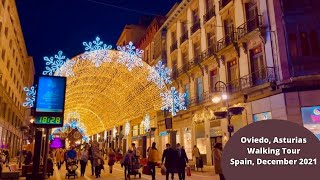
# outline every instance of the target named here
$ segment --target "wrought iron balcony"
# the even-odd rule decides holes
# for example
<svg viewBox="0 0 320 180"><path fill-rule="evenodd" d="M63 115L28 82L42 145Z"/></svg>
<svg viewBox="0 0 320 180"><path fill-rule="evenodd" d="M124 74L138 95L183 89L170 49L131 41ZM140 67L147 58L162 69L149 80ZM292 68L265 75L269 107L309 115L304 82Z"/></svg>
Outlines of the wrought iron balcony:
<svg viewBox="0 0 320 180"><path fill-rule="evenodd" d="M199 28L200 30L200 19L196 19L198 20L195 20L192 27L191 28L191 32L192 34L195 33Z"/></svg>
<svg viewBox="0 0 320 180"><path fill-rule="evenodd" d="M262 16L260 15L258 15L253 18L252 18L244 23L245 24L240 25L237 29L237 35L238 39L242 38L243 37L249 33L253 31L262 26Z"/></svg>
<svg viewBox="0 0 320 180"><path fill-rule="evenodd" d="M180 38L180 42L181 44L187 40L188 38L188 31L184 32L184 33Z"/></svg>
<svg viewBox="0 0 320 180"><path fill-rule="evenodd" d="M210 19L216 15L215 12L215 8L214 7L209 10L208 11L203 17L204 19L204 23L208 22Z"/></svg>
<svg viewBox="0 0 320 180"><path fill-rule="evenodd" d="M204 51L202 52L201 57L201 62L202 62L211 57L215 54L216 50L216 45L213 45L209 47Z"/></svg>
<svg viewBox="0 0 320 180"><path fill-rule="evenodd" d="M179 76L185 73L189 70L189 64L184 64L183 66L177 69L178 76Z"/></svg>
<svg viewBox="0 0 320 180"><path fill-rule="evenodd" d="M234 42L235 42L235 38L234 33L231 33L225 36L225 37L221 39L217 42L216 51L217 52L221 51L221 50L230 45Z"/></svg>
<svg viewBox="0 0 320 180"><path fill-rule="evenodd" d="M190 69L198 65L199 62L201 58L199 57L202 55L195 55L193 59L189 62L188 68Z"/></svg>
<svg viewBox="0 0 320 180"><path fill-rule="evenodd" d="M211 100L211 94L209 92L205 92L200 94L199 94L195 97L194 97L189 100L190 106L198 105L212 101Z"/></svg>
<svg viewBox="0 0 320 180"><path fill-rule="evenodd" d="M170 47L170 51L171 53L177 49L177 41L175 41L175 43L174 41Z"/></svg>
<svg viewBox="0 0 320 180"><path fill-rule="evenodd" d="M264 68L258 69L257 71L253 72L250 74L246 76L240 78L241 84L241 88L244 89L250 87L256 86L269 82L275 82L275 75L274 68L272 67L266 67Z"/></svg>
<svg viewBox="0 0 320 180"><path fill-rule="evenodd" d="M219 10L221 10L233 0L220 0L219 3Z"/></svg>

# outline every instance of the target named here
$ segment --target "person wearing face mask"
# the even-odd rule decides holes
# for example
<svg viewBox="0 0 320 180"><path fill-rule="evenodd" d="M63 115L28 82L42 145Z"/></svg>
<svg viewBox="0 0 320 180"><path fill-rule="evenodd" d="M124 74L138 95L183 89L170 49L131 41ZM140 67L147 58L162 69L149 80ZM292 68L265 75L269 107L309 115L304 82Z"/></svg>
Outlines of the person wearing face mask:
<svg viewBox="0 0 320 180"><path fill-rule="evenodd" d="M179 180L185 180L185 169L187 165L188 161L188 160L185 150L181 148L181 146L179 142L176 146L177 150L176 149L177 153L177 165Z"/></svg>
<svg viewBox="0 0 320 180"><path fill-rule="evenodd" d="M176 155L174 150L171 147L169 143L167 145L166 143L166 148L163 152L162 157L162 166L164 161L165 161L165 163L164 165L166 169L166 180L169 180L169 175L171 172L171 179L174 179L175 160Z"/></svg>

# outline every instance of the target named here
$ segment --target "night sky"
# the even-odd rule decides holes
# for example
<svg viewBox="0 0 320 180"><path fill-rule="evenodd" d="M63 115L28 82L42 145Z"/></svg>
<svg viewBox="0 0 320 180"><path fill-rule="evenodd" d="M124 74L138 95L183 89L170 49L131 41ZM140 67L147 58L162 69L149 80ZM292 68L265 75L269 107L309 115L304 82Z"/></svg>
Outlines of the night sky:
<svg viewBox="0 0 320 180"><path fill-rule="evenodd" d="M22 0L16 0L23 33L29 55L33 56L37 74L41 74L44 68L43 56L53 56L61 49L67 57L71 58L84 51L82 41L93 41L98 35L105 44L110 44L114 47L126 23L127 24L137 24L141 16L153 14L165 15L170 10L177 0L34 0L30 1ZM104 5L97 2L106 3L110 5ZM113 6L121 7L120 8L112 7Z"/></svg>

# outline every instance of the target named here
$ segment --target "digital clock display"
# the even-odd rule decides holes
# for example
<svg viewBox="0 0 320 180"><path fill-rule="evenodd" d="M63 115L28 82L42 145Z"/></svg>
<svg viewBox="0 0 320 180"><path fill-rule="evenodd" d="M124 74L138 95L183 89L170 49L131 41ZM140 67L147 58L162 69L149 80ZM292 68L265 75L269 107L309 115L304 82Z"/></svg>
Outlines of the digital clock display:
<svg viewBox="0 0 320 180"><path fill-rule="evenodd" d="M44 116L37 116L36 119L35 124L40 125L61 125L63 121L61 120L63 120L62 117L58 117Z"/></svg>

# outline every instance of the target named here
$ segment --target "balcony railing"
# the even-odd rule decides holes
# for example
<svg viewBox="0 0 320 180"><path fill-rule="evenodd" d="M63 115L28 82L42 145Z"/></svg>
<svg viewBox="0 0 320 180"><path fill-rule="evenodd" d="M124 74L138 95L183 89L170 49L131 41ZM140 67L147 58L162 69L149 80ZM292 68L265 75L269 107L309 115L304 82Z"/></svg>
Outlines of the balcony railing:
<svg viewBox="0 0 320 180"><path fill-rule="evenodd" d="M234 42L235 42L235 38L234 33L231 33L225 36L225 37L221 39L217 42L216 51L218 52L224 48L230 45Z"/></svg>
<svg viewBox="0 0 320 180"><path fill-rule="evenodd" d="M192 34L195 33L199 28L200 30L200 19L196 19L198 20L195 20L192 27L191 28L191 32Z"/></svg>
<svg viewBox="0 0 320 180"><path fill-rule="evenodd" d="M203 17L204 19L204 23L208 22L210 19L216 15L215 12L215 8L214 7L209 10L208 11Z"/></svg>
<svg viewBox="0 0 320 180"><path fill-rule="evenodd" d="M262 68L246 76L240 78L241 84L241 88L244 89L246 88L255 86L263 84L269 82L274 82L275 80L275 75L274 68L272 67L264 67L266 68Z"/></svg>
<svg viewBox="0 0 320 180"><path fill-rule="evenodd" d="M175 43L174 41L170 47L170 52L172 52L176 50L177 48L177 42L175 40Z"/></svg>
<svg viewBox="0 0 320 180"><path fill-rule="evenodd" d="M180 42L181 44L187 40L188 38L188 31L184 32L184 33L180 38Z"/></svg>
<svg viewBox="0 0 320 180"><path fill-rule="evenodd" d="M221 10L233 0L220 0L219 3L219 10Z"/></svg>
<svg viewBox="0 0 320 180"><path fill-rule="evenodd" d="M189 101L190 105L189 103L190 106L199 105L205 103L210 102L212 97L210 93L209 92L206 92L199 94L195 97L191 98Z"/></svg>
<svg viewBox="0 0 320 180"><path fill-rule="evenodd" d="M199 57L202 55L195 55L193 59L189 62L188 68L190 69L198 65L199 62L201 58Z"/></svg>
<svg viewBox="0 0 320 180"><path fill-rule="evenodd" d="M201 57L201 62L202 62L211 57L215 54L216 50L216 45L213 45L209 47L204 51L202 52Z"/></svg>
<svg viewBox="0 0 320 180"><path fill-rule="evenodd" d="M188 65L190 64L184 64L183 66L177 69L178 76L179 76L185 73L189 70L189 66Z"/></svg>
<svg viewBox="0 0 320 180"><path fill-rule="evenodd" d="M237 35L238 39L242 38L243 37L247 34L253 31L262 26L262 16L260 15L258 15L253 18L252 18L244 23L245 24L240 25L237 29Z"/></svg>

